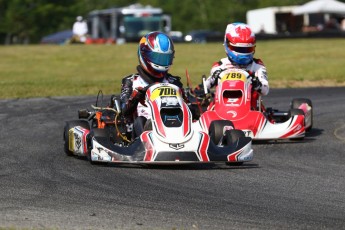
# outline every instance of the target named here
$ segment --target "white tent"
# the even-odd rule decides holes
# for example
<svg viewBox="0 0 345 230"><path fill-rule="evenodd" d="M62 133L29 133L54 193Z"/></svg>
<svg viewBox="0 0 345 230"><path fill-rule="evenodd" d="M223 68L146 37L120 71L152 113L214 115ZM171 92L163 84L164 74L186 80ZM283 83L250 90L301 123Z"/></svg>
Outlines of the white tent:
<svg viewBox="0 0 345 230"><path fill-rule="evenodd" d="M318 13L335 14L344 14L345 16L345 3L334 0L314 0L302 5L297 7L291 12L295 15L308 14Z"/></svg>

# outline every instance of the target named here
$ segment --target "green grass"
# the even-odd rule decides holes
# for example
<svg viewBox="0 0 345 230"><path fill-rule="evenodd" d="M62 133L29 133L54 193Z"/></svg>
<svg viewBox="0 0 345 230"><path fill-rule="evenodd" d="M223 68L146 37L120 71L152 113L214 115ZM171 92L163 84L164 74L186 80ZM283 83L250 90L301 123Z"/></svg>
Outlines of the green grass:
<svg viewBox="0 0 345 230"><path fill-rule="evenodd" d="M102 90L104 94L120 93L121 79L125 76L136 71L137 59L137 44L127 44L125 45L89 45L85 46L79 45L61 46L47 45L13 46L0 46L0 88L0 98L20 98L53 96L96 95L98 91ZM345 86L345 64L344 39L295 39L291 40L257 41L256 56L261 58L267 67L271 87L303 87L326 86ZM208 44L175 44L176 51L174 63L170 73L181 76L184 83L187 68L194 84L199 83L202 74L208 75L211 67L214 62L225 56L224 48L221 43L210 43Z"/></svg>

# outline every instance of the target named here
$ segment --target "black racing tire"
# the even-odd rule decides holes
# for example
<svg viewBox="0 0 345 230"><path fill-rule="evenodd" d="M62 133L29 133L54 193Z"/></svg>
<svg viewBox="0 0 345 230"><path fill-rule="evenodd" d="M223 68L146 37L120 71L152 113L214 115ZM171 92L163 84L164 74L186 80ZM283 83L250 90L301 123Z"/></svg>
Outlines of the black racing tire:
<svg viewBox="0 0 345 230"><path fill-rule="evenodd" d="M289 116L291 117L297 115L304 115L304 111L300 109L290 109L289 112Z"/></svg>
<svg viewBox="0 0 345 230"><path fill-rule="evenodd" d="M294 98L291 103L291 108L294 109L298 109L301 104L306 103L311 107L311 118L309 127L306 130L307 132L311 130L313 126L313 108L312 103L310 99L302 98Z"/></svg>
<svg viewBox="0 0 345 230"><path fill-rule="evenodd" d="M237 143L239 138L241 137L245 137L245 133L241 130L235 129L231 130L227 130L225 134L226 136L227 143L228 145L232 145ZM239 166L243 165L243 162L226 162L226 165L233 166Z"/></svg>
<svg viewBox="0 0 345 230"><path fill-rule="evenodd" d="M212 121L209 128L209 135L212 142L216 145L221 144L219 143L224 135L224 126L230 126L234 127L234 126L232 122L228 120L214 120L216 121Z"/></svg>
<svg viewBox="0 0 345 230"><path fill-rule="evenodd" d="M241 130L235 129L231 129L233 130L228 130L225 132L227 143L227 145L231 145L236 144L239 138L241 137L245 137L245 133Z"/></svg>
<svg viewBox="0 0 345 230"><path fill-rule="evenodd" d="M304 103L308 103L307 104L312 107L312 103L310 99L304 98L294 98L291 103L291 108L299 108L300 105Z"/></svg>
<svg viewBox="0 0 345 230"><path fill-rule="evenodd" d="M74 153L69 150L69 135L68 133L70 129L77 126L81 126L83 128L90 130L90 126L88 121L84 120L74 120L70 121L66 121L64 128L63 138L64 142L64 151L68 156L72 156L73 154Z"/></svg>
<svg viewBox="0 0 345 230"><path fill-rule="evenodd" d="M244 162L226 162L226 165L231 166L239 166L243 165Z"/></svg>

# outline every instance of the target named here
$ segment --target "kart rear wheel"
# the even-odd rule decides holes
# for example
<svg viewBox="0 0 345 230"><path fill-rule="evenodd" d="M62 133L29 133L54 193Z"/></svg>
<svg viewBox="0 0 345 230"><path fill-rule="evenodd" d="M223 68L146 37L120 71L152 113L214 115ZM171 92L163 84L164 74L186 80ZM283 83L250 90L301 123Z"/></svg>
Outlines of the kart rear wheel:
<svg viewBox="0 0 345 230"><path fill-rule="evenodd" d="M110 140L109 130L105 128L103 129L97 128L93 128L90 134L91 134L91 136L96 138L98 137L102 137L109 138ZM92 161L91 156L91 151L89 151L87 157L87 159L91 164L96 165L100 165L105 163L102 162L98 162Z"/></svg>
<svg viewBox="0 0 345 230"><path fill-rule="evenodd" d="M292 100L291 104L291 108L293 109L297 109L304 103L309 104L307 105L311 108L310 113L310 119L305 121L306 128L307 126L308 128L306 130L307 132L311 130L313 125L313 108L312 103L310 99L302 98L296 98Z"/></svg>
<svg viewBox="0 0 345 230"><path fill-rule="evenodd" d="M209 128L209 135L212 142L217 145L222 145L224 134L224 127L227 126L234 128L234 126L232 122L228 120L214 120L216 121L212 121Z"/></svg>
<svg viewBox="0 0 345 230"><path fill-rule="evenodd" d="M90 127L88 121L84 120L71 120L73 121L68 121L65 123L63 136L64 144L64 153L65 151L66 155L71 156L73 155L73 152L69 150L69 130L74 127L79 126L85 129L90 130Z"/></svg>

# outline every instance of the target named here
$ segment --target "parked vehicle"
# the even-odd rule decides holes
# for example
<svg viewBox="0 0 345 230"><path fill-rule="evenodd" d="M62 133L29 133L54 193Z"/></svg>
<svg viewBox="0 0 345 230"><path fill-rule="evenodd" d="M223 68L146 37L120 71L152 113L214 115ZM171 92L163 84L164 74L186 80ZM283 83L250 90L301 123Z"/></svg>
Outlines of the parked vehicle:
<svg viewBox="0 0 345 230"><path fill-rule="evenodd" d="M64 44L70 40L72 38L73 34L72 30L65 30L52 34L48 35L42 38L40 42L42 44Z"/></svg>
<svg viewBox="0 0 345 230"><path fill-rule="evenodd" d="M218 31L208 30L194 30L187 33L184 38L185 42L200 43L205 43L209 42L222 41L223 39L223 35L222 33Z"/></svg>
<svg viewBox="0 0 345 230"><path fill-rule="evenodd" d="M100 10L95 10L89 13L88 17L88 21L90 34L90 38L88 39L88 43L100 43L104 42L113 43L134 42L138 42L142 36L151 31L160 31L168 34L171 30L171 17L163 12L162 8L155 8L149 5L145 6L138 4L135 4L124 7L112 8Z"/></svg>

